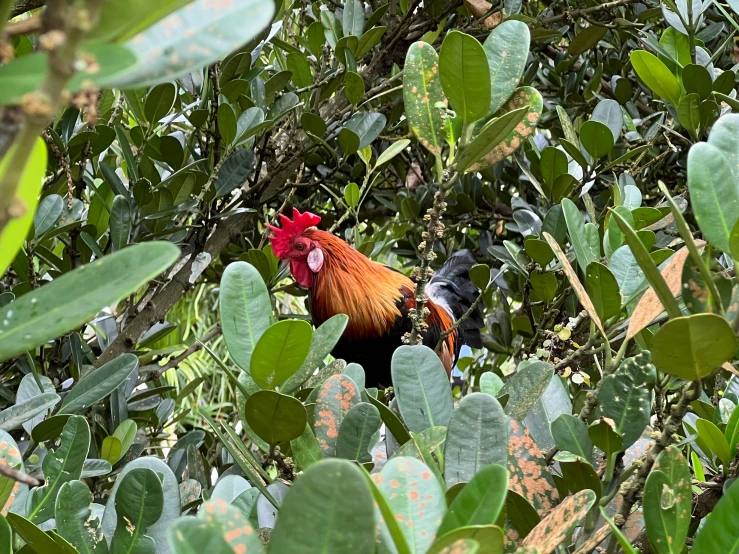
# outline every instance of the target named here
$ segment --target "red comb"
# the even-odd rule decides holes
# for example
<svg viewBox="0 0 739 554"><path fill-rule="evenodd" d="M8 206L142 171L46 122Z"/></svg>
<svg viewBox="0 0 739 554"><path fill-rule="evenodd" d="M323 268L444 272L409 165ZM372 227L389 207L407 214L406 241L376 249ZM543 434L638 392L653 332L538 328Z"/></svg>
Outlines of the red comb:
<svg viewBox="0 0 739 554"><path fill-rule="evenodd" d="M288 253L292 240L297 236L301 234L308 228L316 225L321 221L321 217L307 211L301 214L296 208L293 208L293 220L282 214L278 214L282 224L282 228L270 225L266 226L271 230L273 235L270 239L274 253L277 257L282 258Z"/></svg>

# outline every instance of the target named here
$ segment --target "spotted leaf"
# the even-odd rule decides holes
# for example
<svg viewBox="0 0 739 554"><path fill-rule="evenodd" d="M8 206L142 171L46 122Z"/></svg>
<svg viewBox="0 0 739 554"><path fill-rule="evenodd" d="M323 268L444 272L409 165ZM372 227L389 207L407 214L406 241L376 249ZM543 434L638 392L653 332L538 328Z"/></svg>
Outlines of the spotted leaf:
<svg viewBox="0 0 739 554"><path fill-rule="evenodd" d="M5 431L0 430L0 465L18 470L24 469L20 451L14 439ZM14 480L4 476L0 476L0 513L5 516L13 503L20 488L20 483Z"/></svg>
<svg viewBox="0 0 739 554"><path fill-rule="evenodd" d="M541 554L550 554L565 540L573 528L581 524L596 499L595 493L589 489L568 497L545 517L531 532L523 542L523 547L537 547Z"/></svg>
<svg viewBox="0 0 739 554"><path fill-rule="evenodd" d="M314 430L322 452L326 456L336 456L336 445L341 424L351 408L361 400L356 384L347 375L333 375L323 383L317 396L314 411L315 417Z"/></svg>

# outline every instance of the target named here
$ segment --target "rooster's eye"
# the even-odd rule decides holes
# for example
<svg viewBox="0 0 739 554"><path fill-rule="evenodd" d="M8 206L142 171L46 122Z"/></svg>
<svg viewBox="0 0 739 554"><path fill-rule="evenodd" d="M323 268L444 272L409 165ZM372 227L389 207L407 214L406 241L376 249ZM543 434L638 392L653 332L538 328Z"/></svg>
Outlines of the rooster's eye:
<svg viewBox="0 0 739 554"><path fill-rule="evenodd" d="M296 246L297 250L301 251L304 250L304 246L305 247L303 243L298 243Z"/></svg>

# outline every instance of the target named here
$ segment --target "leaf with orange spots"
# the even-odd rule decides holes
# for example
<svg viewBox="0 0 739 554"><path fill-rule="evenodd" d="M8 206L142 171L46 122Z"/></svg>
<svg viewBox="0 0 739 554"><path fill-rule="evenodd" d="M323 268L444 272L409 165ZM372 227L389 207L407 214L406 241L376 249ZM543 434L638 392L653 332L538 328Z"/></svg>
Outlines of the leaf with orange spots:
<svg viewBox="0 0 739 554"><path fill-rule="evenodd" d="M542 518L546 516L558 502L559 496L547 466L544 455L532 439L528 431L521 423L509 418L508 423L509 448L508 453L509 488L530 502Z"/></svg>
<svg viewBox="0 0 739 554"><path fill-rule="evenodd" d="M320 552L344 552L354 554L372 554L375 549L375 533L376 523L370 487L362 470L347 460L331 459L318 462L296 479L283 500L269 546L270 554L312 554Z"/></svg>
<svg viewBox="0 0 739 554"><path fill-rule="evenodd" d="M419 141L428 151L437 156L441 154L443 135L443 122L442 113L446 108L447 101L442 90L439 74L439 58L434 48L427 43L420 41L411 45L406 55L403 76L403 93L406 117L411 131L415 134ZM442 103L441 108L437 103Z"/></svg>
<svg viewBox="0 0 739 554"><path fill-rule="evenodd" d="M523 542L523 546L534 547L538 548L542 554L550 554L563 542L575 527L581 525L588 512L596 500L595 493L589 489L568 497L548 514L526 538Z"/></svg>
<svg viewBox="0 0 739 554"><path fill-rule="evenodd" d="M314 411L315 416L314 431L322 452L326 456L335 456L339 430L344 419L352 407L360 402L360 395L356 384L348 377L344 375L333 375L323 383L317 396Z"/></svg>
<svg viewBox="0 0 739 554"><path fill-rule="evenodd" d="M439 550L430 551L429 554L432 552L435 554L480 554L487 551L480 550L480 543L472 539L461 538Z"/></svg>
<svg viewBox="0 0 739 554"><path fill-rule="evenodd" d="M509 489L506 499L506 513L507 517L506 528L506 536L513 544L520 539L526 537L531 530L536 527L541 520L535 508L523 497L514 491Z"/></svg>
<svg viewBox="0 0 739 554"><path fill-rule="evenodd" d="M691 473L686 460L676 446L668 446L658 457L653 468L646 481L643 502L646 529L651 542L657 554L679 554L683 549L688 532L691 516L692 493L691 488Z"/></svg>
<svg viewBox="0 0 739 554"><path fill-rule="evenodd" d="M477 171L493 165L516 152L527 137L533 133L540 118L543 110L543 99L540 93L534 88L526 86L517 89L505 107L501 111L503 115L518 110L522 110L515 127L504 135L503 140L495 145L490 149L470 167L465 171Z"/></svg>
<svg viewBox="0 0 739 554"><path fill-rule="evenodd" d="M188 516L180 518L173 522L167 530L167 538L170 549L177 554L234 554L234 550L229 545L217 528L209 523L198 518ZM258 553L264 551L263 549L253 551Z"/></svg>
<svg viewBox="0 0 739 554"><path fill-rule="evenodd" d="M427 466L414 458L406 457L397 457L389 460L383 467L380 473L373 474L372 478L383 495L399 526L412 552L425 552L433 542L446 509L444 493L439 482ZM383 517L380 532L384 542L389 545L392 541Z"/></svg>
<svg viewBox="0 0 739 554"><path fill-rule="evenodd" d="M254 528L243 513L237 508L228 504L224 499L216 499L203 504L198 514L198 518L208 523L211 527L215 528L235 554L244 553L258 553L264 551L263 545ZM210 554L210 552L201 551L201 554Z"/></svg>
<svg viewBox="0 0 739 554"><path fill-rule="evenodd" d="M472 540L480 544L476 554L503 554L504 550L504 538L503 531L500 527L493 525L474 525L460 528L445 534L437 539L426 554L439 554L450 551L447 549L456 544L461 540Z"/></svg>
<svg viewBox="0 0 739 554"><path fill-rule="evenodd" d="M24 467L19 448L13 438L6 431L0 430L0 465L14 469L23 471ZM0 476L0 514L5 516L12 505L20 488L20 483L8 477Z"/></svg>
<svg viewBox="0 0 739 554"><path fill-rule="evenodd" d="M491 464L498 464L505 466L507 459L507 426L505 413L496 398L484 393L471 393L463 398L453 413L450 421L445 448L445 478L448 487L457 483L473 480L476 474Z"/></svg>

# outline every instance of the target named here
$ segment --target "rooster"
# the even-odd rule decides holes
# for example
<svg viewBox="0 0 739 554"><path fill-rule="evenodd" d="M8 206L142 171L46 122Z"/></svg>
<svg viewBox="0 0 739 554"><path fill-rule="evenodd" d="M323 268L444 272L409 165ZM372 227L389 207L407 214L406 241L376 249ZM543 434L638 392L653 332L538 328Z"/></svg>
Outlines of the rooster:
<svg viewBox="0 0 739 554"><path fill-rule="evenodd" d="M335 357L360 364L365 370L367 387L391 386L391 358L396 348L401 345L404 335L413 329L408 310L415 307L415 283L406 275L389 267L372 261L335 235L317 228L321 218L309 212L302 213L293 208L293 220L280 213L282 227L268 226L274 236L270 238L274 255L289 262L291 273L298 284L309 290L309 309L316 327L337 313L349 316L347 327L332 353ZM469 279L469 270L476 262L470 251L462 250L452 255L431 278L425 290L429 299L425 305L430 310L426 321L428 326L422 342L434 350L443 332L447 330L471 307L480 292ZM476 306L471 315L446 337L439 350L439 355L448 375L455 366L462 344L482 348L480 332L484 320Z"/></svg>

